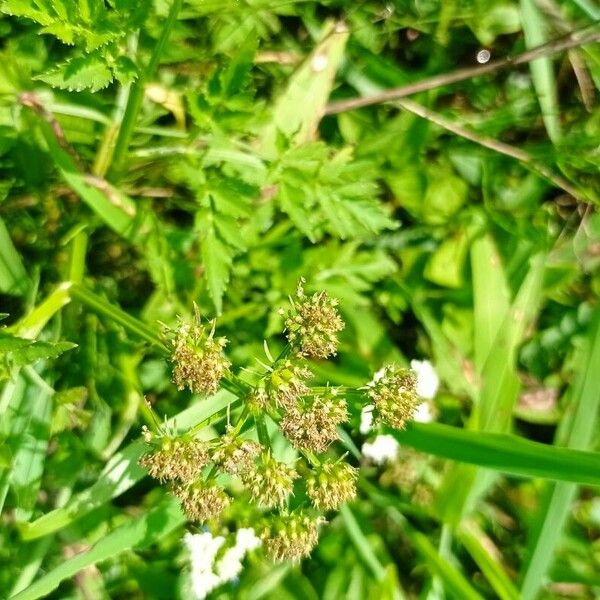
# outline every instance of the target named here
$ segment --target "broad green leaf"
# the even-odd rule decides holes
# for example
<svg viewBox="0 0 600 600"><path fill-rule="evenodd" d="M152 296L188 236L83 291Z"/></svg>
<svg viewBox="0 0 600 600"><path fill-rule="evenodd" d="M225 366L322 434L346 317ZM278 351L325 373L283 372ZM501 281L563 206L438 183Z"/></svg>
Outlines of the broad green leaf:
<svg viewBox="0 0 600 600"><path fill-rule="evenodd" d="M28 339L22 338L0 331L0 355L10 367L19 367L32 364L43 359L53 359L65 352L77 346L68 342L56 342L34 341Z"/></svg>
<svg viewBox="0 0 600 600"><path fill-rule="evenodd" d="M232 253L228 246L218 237L213 225L209 225L206 230L206 233L201 242L203 264L208 287L218 315L222 312L222 300L225 289L228 282L233 258Z"/></svg>
<svg viewBox="0 0 600 600"><path fill-rule="evenodd" d="M469 238L466 230L461 228L446 237L430 258L424 272L424 276L430 281L439 285L450 288L460 288L463 284L463 276L466 259L469 247Z"/></svg>
<svg viewBox="0 0 600 600"><path fill-rule="evenodd" d="M81 91L85 89L95 92L107 87L113 80L113 74L106 61L99 53L94 53L76 57L47 73L37 76L36 78L54 87L65 89L72 91Z"/></svg>

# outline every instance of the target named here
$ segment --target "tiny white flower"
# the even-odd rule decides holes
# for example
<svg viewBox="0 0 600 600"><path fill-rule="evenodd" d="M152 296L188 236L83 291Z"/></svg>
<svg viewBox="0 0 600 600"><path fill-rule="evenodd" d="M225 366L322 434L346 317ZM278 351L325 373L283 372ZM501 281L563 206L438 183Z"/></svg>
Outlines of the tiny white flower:
<svg viewBox="0 0 600 600"><path fill-rule="evenodd" d="M412 360L410 365L417 375L417 384L416 389L417 393L421 398L428 399L434 398L439 388L439 378L430 361L426 360L422 361L416 360Z"/></svg>
<svg viewBox="0 0 600 600"><path fill-rule="evenodd" d="M243 554L235 546L226 551L222 558L216 563L216 573L220 582L226 582L236 578L243 569L241 559L243 558Z"/></svg>
<svg viewBox="0 0 600 600"><path fill-rule="evenodd" d="M397 458L400 446L396 439L392 435L379 435L371 442L367 442L362 445L362 453L365 458L375 463L380 465Z"/></svg>
<svg viewBox="0 0 600 600"><path fill-rule="evenodd" d="M213 537L211 533L207 532L200 534L193 534L187 533L184 537L184 542L190 553L190 561L191 571L190 575L192 591L199 600L203 599L209 593L221 583L221 578L213 572L213 564L218 551L225 542L225 538L221 536Z"/></svg>
<svg viewBox="0 0 600 600"><path fill-rule="evenodd" d="M372 429L374 417L373 414L374 409L374 405L369 404L363 407L361 413L361 419L359 429L360 433L364 435L368 433Z"/></svg>
<svg viewBox="0 0 600 600"><path fill-rule="evenodd" d="M190 579L192 590L198 600L202 600L215 588L238 577L243 568L242 562L246 554L260 545L262 541L256 535L252 528L241 528L237 531L234 545L227 549L219 559L215 562L217 554L226 541L223 536L214 537L208 532L194 535L187 533L183 539L190 553L190 564L191 568Z"/></svg>
<svg viewBox="0 0 600 600"><path fill-rule="evenodd" d="M414 419L415 421L424 423L428 423L434 421L434 416L431 409L429 402L422 402L418 407L415 414Z"/></svg>
<svg viewBox="0 0 600 600"><path fill-rule="evenodd" d="M240 549L245 553L250 551L260 546L262 542L260 538L256 536L255 532L253 528L241 528L237 530L236 537L236 547Z"/></svg>
<svg viewBox="0 0 600 600"><path fill-rule="evenodd" d="M385 376L386 372L386 367L384 366L374 373L372 380L367 384L368 387L372 387L374 385Z"/></svg>

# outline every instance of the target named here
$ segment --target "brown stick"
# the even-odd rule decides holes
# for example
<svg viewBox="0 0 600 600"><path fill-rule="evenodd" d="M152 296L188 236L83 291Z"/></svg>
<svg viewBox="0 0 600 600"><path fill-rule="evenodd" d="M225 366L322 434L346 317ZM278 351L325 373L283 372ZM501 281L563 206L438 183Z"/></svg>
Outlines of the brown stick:
<svg viewBox="0 0 600 600"><path fill-rule="evenodd" d="M591 32L589 27L572 32L561 38L528 50L520 54L475 67L462 68L455 71L434 76L418 82L394 88L369 96L331 102L325 107L324 114L329 115L367 106L399 99L417 93L440 87L499 70L529 62L539 58L552 55L568 49L600 41L600 33L597 29L597 24L593 24Z"/></svg>
<svg viewBox="0 0 600 600"><path fill-rule="evenodd" d="M415 102L406 99L395 101L396 105L453 133L487 148L518 160L559 188L563 190L580 202L584 203L588 202L573 185L561 176L556 174L544 164L538 161L531 155L523 150L494 139L482 136L453 122L440 114L432 111Z"/></svg>

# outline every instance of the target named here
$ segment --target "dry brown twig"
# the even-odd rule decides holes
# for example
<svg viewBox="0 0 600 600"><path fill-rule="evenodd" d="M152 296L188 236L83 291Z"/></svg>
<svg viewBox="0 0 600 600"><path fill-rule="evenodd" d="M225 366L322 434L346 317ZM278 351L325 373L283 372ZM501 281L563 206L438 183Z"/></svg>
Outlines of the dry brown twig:
<svg viewBox="0 0 600 600"><path fill-rule="evenodd" d="M481 65L459 69L451 72L438 75L410 84L390 89L368 96L332 102L325 107L324 115L330 115L372 105L397 100L421 92L426 91L507 68L527 63L539 58L553 55L569 49L600 41L600 32L596 23L592 26L574 31L558 39L526 51L520 54Z"/></svg>

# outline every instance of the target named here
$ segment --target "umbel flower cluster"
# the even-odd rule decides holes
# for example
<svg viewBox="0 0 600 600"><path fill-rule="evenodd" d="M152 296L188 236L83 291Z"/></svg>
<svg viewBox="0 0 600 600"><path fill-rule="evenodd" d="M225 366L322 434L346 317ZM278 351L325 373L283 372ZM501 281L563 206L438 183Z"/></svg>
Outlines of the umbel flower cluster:
<svg viewBox="0 0 600 600"><path fill-rule="evenodd" d="M282 311L287 345L275 360L265 348L269 364L261 364L260 372L245 375L250 381L230 373L231 364L224 354L227 339L215 337L215 322L203 324L196 310L193 322L181 320L169 339L175 386L206 396L224 387L236 395L241 403L227 412L227 426L221 434L210 440L197 438L201 424L182 435L158 426L152 431L144 430L144 438L149 448L139 461L151 476L167 486L178 498L189 520L206 525L218 533L221 522L236 522L236 515L243 514L248 526L248 515L267 555L276 561L299 560L309 555L318 541L318 530L328 512L355 498L358 470L336 449L340 428L349 418L347 398L361 398L373 405L375 415L381 422L399 428L413 418L419 402L416 390L416 378L413 372L395 365L386 365L371 382L359 390L313 385L312 360L324 361L337 354L338 334L345 327L337 308L338 302L323 291L307 295L302 279L287 311ZM241 504L245 508L236 512L235 507Z"/></svg>

